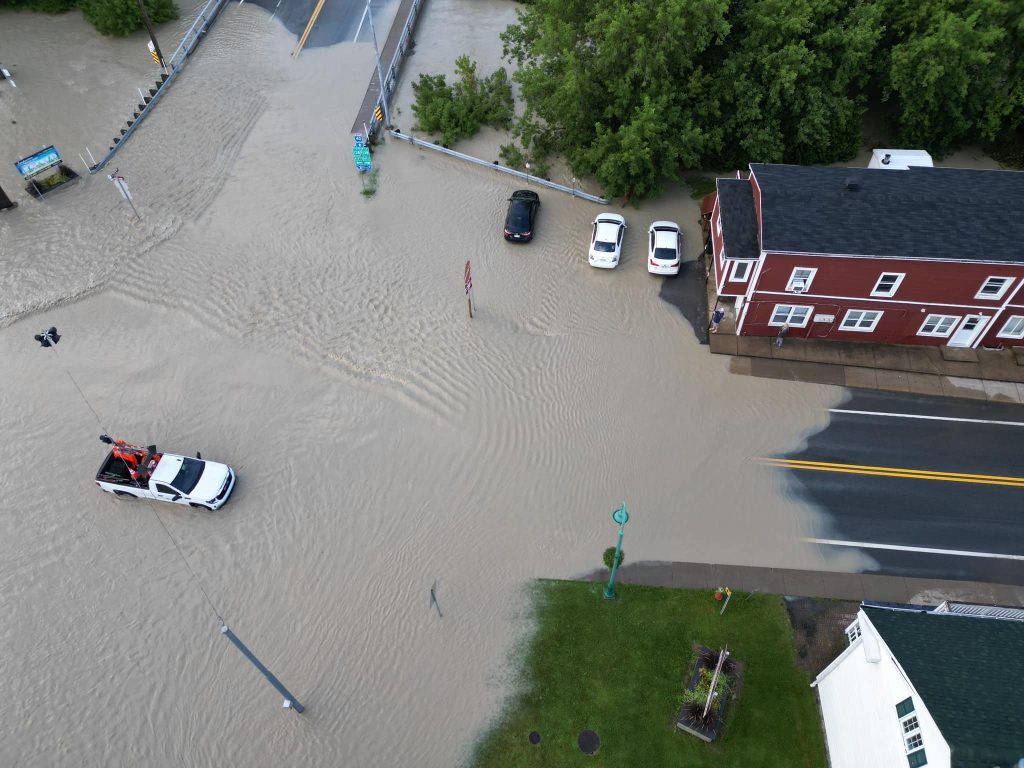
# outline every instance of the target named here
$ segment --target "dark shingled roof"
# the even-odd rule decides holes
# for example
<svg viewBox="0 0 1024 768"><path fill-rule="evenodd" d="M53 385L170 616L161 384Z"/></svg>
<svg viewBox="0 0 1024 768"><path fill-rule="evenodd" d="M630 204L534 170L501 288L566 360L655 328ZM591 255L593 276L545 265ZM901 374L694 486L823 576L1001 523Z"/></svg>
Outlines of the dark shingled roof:
<svg viewBox="0 0 1024 768"><path fill-rule="evenodd" d="M763 247L767 250L921 258L947 258L1024 263L1024 172L921 167L899 170L756 164L749 165L761 189Z"/></svg>
<svg viewBox="0 0 1024 768"><path fill-rule="evenodd" d="M953 768L986 768L1015 766L1024 753L1024 621L894 610L864 606L863 609L909 678L951 749Z"/></svg>
<svg viewBox="0 0 1024 768"><path fill-rule="evenodd" d="M731 259L757 259L760 255L760 247L758 243L758 228L751 184L746 180L718 178L717 187L724 242L726 243L727 257Z"/></svg>

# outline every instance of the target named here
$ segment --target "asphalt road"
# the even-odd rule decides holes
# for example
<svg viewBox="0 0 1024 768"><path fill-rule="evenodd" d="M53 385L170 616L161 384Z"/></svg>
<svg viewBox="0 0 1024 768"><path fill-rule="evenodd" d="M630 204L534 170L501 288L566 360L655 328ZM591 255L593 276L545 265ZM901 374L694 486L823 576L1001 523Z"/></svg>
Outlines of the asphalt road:
<svg viewBox="0 0 1024 768"><path fill-rule="evenodd" d="M809 438L805 451L767 460L789 474L795 491L827 514L832 524L820 538L839 548L858 547L879 562L881 572L895 575L974 580L1024 585L1024 409L1020 406L853 390L848 401L832 410L829 427Z"/></svg>
<svg viewBox="0 0 1024 768"><path fill-rule="evenodd" d="M365 18L366 0L326 0L316 23L305 44L306 48L332 45L342 42L353 42L357 37L360 42L371 41L369 21ZM280 19L287 29L298 37L302 34L317 4L317 0L247 0L266 9ZM378 44L382 48L390 30L390 25L381 23L384 17L382 10L389 2L371 2L371 6Z"/></svg>

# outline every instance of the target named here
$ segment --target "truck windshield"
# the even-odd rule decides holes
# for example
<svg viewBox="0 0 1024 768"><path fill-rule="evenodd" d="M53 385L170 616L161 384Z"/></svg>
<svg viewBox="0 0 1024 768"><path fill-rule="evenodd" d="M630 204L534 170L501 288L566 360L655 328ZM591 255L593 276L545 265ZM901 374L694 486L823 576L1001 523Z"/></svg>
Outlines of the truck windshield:
<svg viewBox="0 0 1024 768"><path fill-rule="evenodd" d="M171 485L184 495L188 495L196 486L202 474L205 465L204 461L188 458L184 458L181 466Z"/></svg>

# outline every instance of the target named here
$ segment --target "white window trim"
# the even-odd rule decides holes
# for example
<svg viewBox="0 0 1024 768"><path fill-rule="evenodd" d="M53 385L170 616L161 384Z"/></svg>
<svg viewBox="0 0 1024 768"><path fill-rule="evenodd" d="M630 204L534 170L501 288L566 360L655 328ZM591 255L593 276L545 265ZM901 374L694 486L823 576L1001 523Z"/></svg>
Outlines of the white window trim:
<svg viewBox="0 0 1024 768"><path fill-rule="evenodd" d="M855 619L851 624L847 626L845 631L849 644L851 644L857 640L862 634L861 625L860 627L859 619Z"/></svg>
<svg viewBox="0 0 1024 768"><path fill-rule="evenodd" d="M1015 281L1015 277L1005 276L989 276L983 282L982 286L976 294L974 299L987 300L998 300L1003 298ZM997 293L993 295L984 294L983 290L990 280L1002 280L1003 284Z"/></svg>
<svg viewBox="0 0 1024 768"><path fill-rule="evenodd" d="M786 284L786 290L801 293L806 293L811 289L811 285L814 281L814 277L818 272L818 267L793 267L793 271L789 274L789 280ZM804 286L801 290L797 291L794 284L797 279L796 272L811 272L804 282Z"/></svg>
<svg viewBox="0 0 1024 768"><path fill-rule="evenodd" d="M779 306L786 306L790 307L790 311L786 320L779 322L769 319L768 326L780 327L786 325L793 328L805 328L810 321L813 311L813 306L804 305L776 304L772 310L771 316L773 319ZM794 309L808 309L804 322L799 324L791 322Z"/></svg>
<svg viewBox="0 0 1024 768"><path fill-rule="evenodd" d="M891 298L895 295L905 276L905 273L885 272L880 274L875 285L870 294L873 297ZM879 286L885 277L896 275L896 280L891 289L887 292L879 290Z"/></svg>
<svg viewBox="0 0 1024 768"><path fill-rule="evenodd" d="M716 221L716 231L719 238L722 238L722 231L721 214L719 211L719 215Z"/></svg>
<svg viewBox="0 0 1024 768"><path fill-rule="evenodd" d="M752 262L747 260L731 260L732 265L730 273L729 280L735 282L747 282L749 279L751 270ZM742 265L746 265L746 268L742 277L737 277L738 268Z"/></svg>
<svg viewBox="0 0 1024 768"><path fill-rule="evenodd" d="M1024 338L1024 316L1020 315L1011 315L1006 321L997 336L1001 338L1020 339ZM1010 333L1007 330L1011 323L1019 323L1021 328L1019 333Z"/></svg>
<svg viewBox="0 0 1024 768"><path fill-rule="evenodd" d="M842 321L839 324L839 331L853 331L857 333L870 333L878 327L878 321L882 319L883 311L879 309L847 309ZM847 328L846 322L854 312L861 312L862 314L875 316L870 328Z"/></svg>
<svg viewBox="0 0 1024 768"><path fill-rule="evenodd" d="M950 337L963 319L963 315L956 316L952 315L943 315L935 313L930 313L924 320L916 335L923 336L945 338ZM928 322L931 317L948 318L954 318L954 322L950 326L949 331L944 333L932 331L933 332L924 332L924 327Z"/></svg>

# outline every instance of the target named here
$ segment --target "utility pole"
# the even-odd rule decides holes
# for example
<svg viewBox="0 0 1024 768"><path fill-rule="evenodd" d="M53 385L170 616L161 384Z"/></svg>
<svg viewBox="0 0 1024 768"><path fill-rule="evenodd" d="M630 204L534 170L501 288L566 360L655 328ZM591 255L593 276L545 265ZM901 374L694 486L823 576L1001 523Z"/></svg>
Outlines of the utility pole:
<svg viewBox="0 0 1024 768"><path fill-rule="evenodd" d="M370 24L375 51L376 65L380 87L380 102L383 112L385 128L391 127L387 98L386 87L382 71L379 51L375 31L370 4L370 0L367 0L367 12Z"/></svg>
<svg viewBox="0 0 1024 768"><path fill-rule="evenodd" d="M167 66L161 50L156 38L152 25L144 4L144 0L137 0L138 5L143 22L147 29L160 63L166 73L167 71Z"/></svg>
<svg viewBox="0 0 1024 768"><path fill-rule="evenodd" d="M283 708L291 709L300 714L304 712L304 707L264 665L255 656L241 640L224 624L221 628L221 633L244 655L284 698Z"/></svg>

